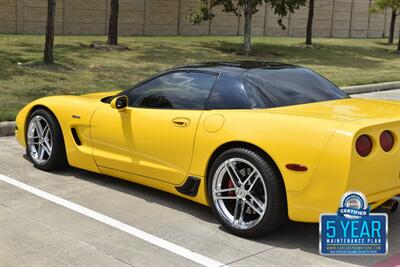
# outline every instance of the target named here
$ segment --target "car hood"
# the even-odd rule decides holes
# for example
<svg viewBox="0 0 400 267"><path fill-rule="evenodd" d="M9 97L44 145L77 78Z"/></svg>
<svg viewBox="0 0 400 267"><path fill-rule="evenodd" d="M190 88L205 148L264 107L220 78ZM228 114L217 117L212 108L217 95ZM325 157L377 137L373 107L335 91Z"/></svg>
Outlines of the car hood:
<svg viewBox="0 0 400 267"><path fill-rule="evenodd" d="M400 101L391 101L367 99L355 98L347 98L349 99L344 99L329 101L305 104L270 109L269 111L275 113L281 113L300 116L316 117L317 118L334 120L345 121L351 121L365 119L385 118L390 119L395 118L400 119Z"/></svg>
<svg viewBox="0 0 400 267"><path fill-rule="evenodd" d="M106 97L113 96L121 92L122 91L106 91L108 92L103 92L93 93L81 95L81 97L91 98L92 99L96 99L100 100Z"/></svg>

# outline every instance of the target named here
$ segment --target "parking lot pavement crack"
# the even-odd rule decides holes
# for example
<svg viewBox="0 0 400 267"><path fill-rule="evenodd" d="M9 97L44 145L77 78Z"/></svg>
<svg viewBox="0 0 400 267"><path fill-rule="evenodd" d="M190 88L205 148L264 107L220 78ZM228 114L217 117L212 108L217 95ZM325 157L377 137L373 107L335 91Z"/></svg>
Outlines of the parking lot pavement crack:
<svg viewBox="0 0 400 267"><path fill-rule="evenodd" d="M290 244L298 241L306 237L304 235L300 237L289 241L283 242L280 243L273 247L257 252L244 257L240 258L236 260L234 260L226 264L226 266L228 266L232 264L237 263L239 262L250 258L264 253L270 251L280 248L282 246Z"/></svg>
<svg viewBox="0 0 400 267"><path fill-rule="evenodd" d="M96 247L89 244L83 241L79 240L79 241L81 244L86 246L106 256L116 260L120 262L129 266L136 267L130 263L127 262L119 258L104 251L97 248Z"/></svg>
<svg viewBox="0 0 400 267"><path fill-rule="evenodd" d="M11 209L11 208L4 204L0 203L0 206L5 207L3 208Z"/></svg>

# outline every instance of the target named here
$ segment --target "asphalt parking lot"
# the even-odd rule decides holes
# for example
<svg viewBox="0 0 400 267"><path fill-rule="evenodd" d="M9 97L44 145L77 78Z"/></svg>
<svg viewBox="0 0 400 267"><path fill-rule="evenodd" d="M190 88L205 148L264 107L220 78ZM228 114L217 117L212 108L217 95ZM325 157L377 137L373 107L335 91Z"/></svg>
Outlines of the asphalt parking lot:
<svg viewBox="0 0 400 267"><path fill-rule="evenodd" d="M0 266L186 266L209 265L250 266L368 266L387 261L380 266L393 266L400 263L400 212L390 215L389 232L389 255L385 257L378 256L362 257L321 257L318 250L319 238L318 224L290 223L282 227L269 236L252 240L236 237L224 231L214 217L210 209L175 196L132 183L71 168L62 172L48 173L36 170L24 156L24 152L13 137L0 138L0 176L13 179L15 185L0 179ZM386 98L400 100L400 90L359 95L363 97ZM64 202L56 204L59 200Z"/></svg>

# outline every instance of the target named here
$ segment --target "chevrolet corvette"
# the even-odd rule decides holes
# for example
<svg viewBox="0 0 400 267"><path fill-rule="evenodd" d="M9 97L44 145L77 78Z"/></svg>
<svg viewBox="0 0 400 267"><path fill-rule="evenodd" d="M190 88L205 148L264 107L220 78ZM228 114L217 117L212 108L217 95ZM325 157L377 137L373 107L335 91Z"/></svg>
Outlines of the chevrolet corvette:
<svg viewBox="0 0 400 267"><path fill-rule="evenodd" d="M126 90L79 95L51 96L30 102L18 113L16 135L20 144L26 148L27 155L37 169L50 171L70 166L127 180L175 194L210 207L221 224L234 234L246 237L257 236L270 232L288 219L303 222L318 222L321 213L336 212L342 194L350 190L361 191L366 195L373 210L400 193L400 151L399 147L400 127L400 103L394 101L372 100L351 98L331 82L307 68L286 64L262 62L215 62L189 65L173 68L141 82Z"/></svg>

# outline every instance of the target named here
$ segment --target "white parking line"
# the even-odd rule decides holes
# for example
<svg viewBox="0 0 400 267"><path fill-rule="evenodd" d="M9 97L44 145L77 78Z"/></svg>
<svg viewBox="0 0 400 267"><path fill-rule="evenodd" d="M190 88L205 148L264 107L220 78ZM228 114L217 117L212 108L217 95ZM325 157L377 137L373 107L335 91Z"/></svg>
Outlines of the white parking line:
<svg viewBox="0 0 400 267"><path fill-rule="evenodd" d="M51 194L26 184L4 175L0 174L0 180L4 182L17 187L28 192L64 207L103 223L120 230L145 241L169 251L177 255L181 256L204 266L225 266L224 264L180 246L150 234L112 218L74 203Z"/></svg>

